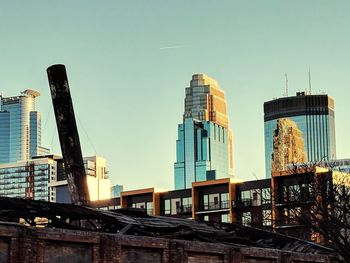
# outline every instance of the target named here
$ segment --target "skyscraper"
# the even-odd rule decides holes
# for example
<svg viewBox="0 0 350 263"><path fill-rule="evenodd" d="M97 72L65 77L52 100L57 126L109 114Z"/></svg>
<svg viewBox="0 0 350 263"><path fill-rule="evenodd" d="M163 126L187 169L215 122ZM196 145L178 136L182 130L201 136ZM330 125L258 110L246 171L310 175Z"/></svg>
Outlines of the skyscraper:
<svg viewBox="0 0 350 263"><path fill-rule="evenodd" d="M174 173L175 189L180 189L191 188L192 182L232 177L233 173L232 142L232 132L229 126L229 119L227 115L226 102L224 92L215 80L203 74L197 74L192 76L190 87L186 87L185 108L183 116L183 123L178 125L178 139L176 143L176 161L174 165Z"/></svg>
<svg viewBox="0 0 350 263"><path fill-rule="evenodd" d="M35 111L35 101L36 97L40 96L40 93L36 91L27 89L28 90L23 91L20 96L10 97L4 97L0 96L0 163L6 163L27 160L34 156L42 155L48 153L48 149L41 147L41 117L39 112Z"/></svg>
<svg viewBox="0 0 350 263"><path fill-rule="evenodd" d="M335 160L336 156L334 114L334 99L326 95L308 95L304 92L298 92L295 96L279 98L264 103L264 119L265 141L265 161L266 177L271 177L271 172L278 172L286 169L287 165L291 164Z"/></svg>

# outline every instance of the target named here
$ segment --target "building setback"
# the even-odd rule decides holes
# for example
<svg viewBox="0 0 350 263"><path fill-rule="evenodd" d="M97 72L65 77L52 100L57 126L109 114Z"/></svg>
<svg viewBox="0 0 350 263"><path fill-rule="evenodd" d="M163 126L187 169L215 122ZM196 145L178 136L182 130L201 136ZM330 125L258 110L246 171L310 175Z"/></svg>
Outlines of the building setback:
<svg viewBox="0 0 350 263"><path fill-rule="evenodd" d="M224 92L215 80L203 74L197 74L192 76L190 87L186 88L185 109L183 116L183 123L178 125L178 139L176 142L176 161L174 165L174 179L175 189L182 189L191 188L192 182L211 180L232 177L233 173L232 144L232 132L229 125L229 120L227 114L225 97Z"/></svg>
<svg viewBox="0 0 350 263"><path fill-rule="evenodd" d="M323 161L336 160L334 112L334 99L327 95L308 95L304 92L298 92L295 96L280 98L269 101L264 103L264 126L265 148L265 161L266 177L271 178L271 172L277 172L286 170L288 164L306 163L307 162L311 163Z"/></svg>

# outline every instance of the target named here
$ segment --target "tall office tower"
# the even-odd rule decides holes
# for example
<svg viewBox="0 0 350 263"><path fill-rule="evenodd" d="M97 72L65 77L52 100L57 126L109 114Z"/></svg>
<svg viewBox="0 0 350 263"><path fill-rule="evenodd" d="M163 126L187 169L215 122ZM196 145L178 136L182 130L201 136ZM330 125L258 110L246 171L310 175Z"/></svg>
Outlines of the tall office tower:
<svg viewBox="0 0 350 263"><path fill-rule="evenodd" d="M323 161L335 160L336 158L334 112L334 99L327 95L308 95L304 92L299 92L294 96L281 98L272 100L264 103L265 156L265 160L266 178L271 177L271 173L278 172L282 170L287 170L288 164L307 163L311 163Z"/></svg>
<svg viewBox="0 0 350 263"><path fill-rule="evenodd" d="M20 96L10 97L4 97L0 96L0 163L6 163L27 160L34 156L48 154L49 150L41 146L41 120L40 113L35 110L35 100L40 94L39 92L29 89L22 92Z"/></svg>
<svg viewBox="0 0 350 263"><path fill-rule="evenodd" d="M183 116L183 123L178 125L178 139L176 143L176 161L174 165L174 173L175 189L184 189L192 187L192 182L226 178L233 176L232 139L232 132L229 126L229 119L227 115L226 102L224 92L215 80L203 74L197 74L192 76L190 87L186 87L185 108Z"/></svg>

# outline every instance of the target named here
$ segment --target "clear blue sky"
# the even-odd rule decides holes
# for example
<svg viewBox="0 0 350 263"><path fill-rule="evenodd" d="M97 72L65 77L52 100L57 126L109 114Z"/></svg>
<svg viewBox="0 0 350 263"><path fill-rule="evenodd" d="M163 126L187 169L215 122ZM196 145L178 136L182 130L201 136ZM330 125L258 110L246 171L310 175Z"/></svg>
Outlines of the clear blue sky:
<svg viewBox="0 0 350 263"><path fill-rule="evenodd" d="M52 148L54 153L60 153L45 69L52 64L62 63L67 66L68 74L84 155L98 154L107 158L112 182L123 184L127 190L154 186L169 189L173 188L173 164L175 160L175 143L177 136L177 124L182 121L184 94L193 73L205 73L217 79L226 93L231 124L234 134L235 175L244 179L253 179L253 172L260 178L264 178L263 102L282 95L284 91L284 72L288 73L290 94L308 87L308 69L311 68L313 90L326 92L335 98L337 154L338 158L350 157L349 127L350 67L350 1L299 0L293 1L232 1L163 1L90 1L86 0L64 1L3 1L0 5L0 89L8 97L28 88L36 89L43 94L38 100L37 108L43 115L43 145Z"/></svg>

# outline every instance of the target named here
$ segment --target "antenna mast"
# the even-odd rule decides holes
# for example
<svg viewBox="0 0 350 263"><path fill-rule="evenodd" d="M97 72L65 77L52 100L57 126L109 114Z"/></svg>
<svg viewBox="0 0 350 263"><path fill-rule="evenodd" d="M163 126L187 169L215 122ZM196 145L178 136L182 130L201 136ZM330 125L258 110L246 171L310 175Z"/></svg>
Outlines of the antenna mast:
<svg viewBox="0 0 350 263"><path fill-rule="evenodd" d="M309 67L308 77L309 75L309 95L311 95L311 72Z"/></svg>
<svg viewBox="0 0 350 263"><path fill-rule="evenodd" d="M285 83L286 93L286 97L288 97L288 79L286 71L285 74Z"/></svg>

